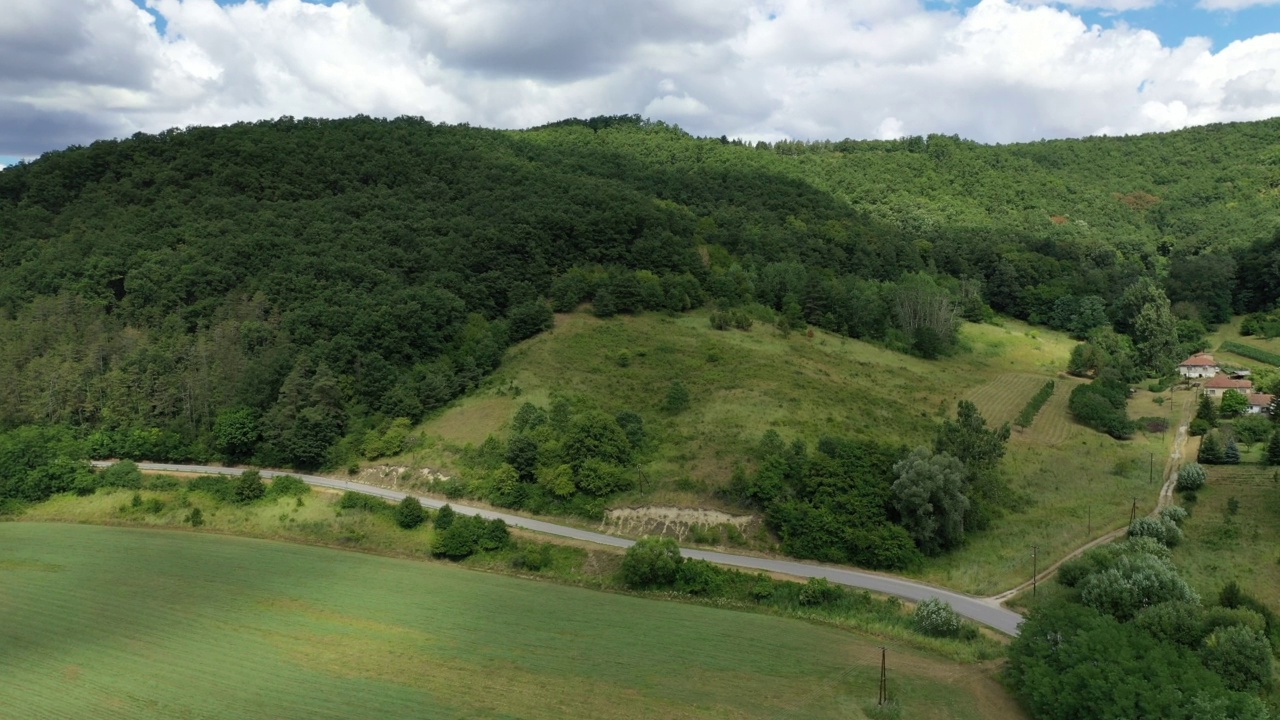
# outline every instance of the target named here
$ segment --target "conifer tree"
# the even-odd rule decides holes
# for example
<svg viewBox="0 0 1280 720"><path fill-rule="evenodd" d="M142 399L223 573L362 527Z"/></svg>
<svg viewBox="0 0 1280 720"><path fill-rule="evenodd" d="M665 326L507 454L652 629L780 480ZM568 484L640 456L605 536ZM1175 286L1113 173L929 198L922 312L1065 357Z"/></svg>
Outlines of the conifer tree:
<svg viewBox="0 0 1280 720"><path fill-rule="evenodd" d="M1280 465L1280 430L1276 430L1272 435L1268 444L1266 455L1266 461L1268 465Z"/></svg>

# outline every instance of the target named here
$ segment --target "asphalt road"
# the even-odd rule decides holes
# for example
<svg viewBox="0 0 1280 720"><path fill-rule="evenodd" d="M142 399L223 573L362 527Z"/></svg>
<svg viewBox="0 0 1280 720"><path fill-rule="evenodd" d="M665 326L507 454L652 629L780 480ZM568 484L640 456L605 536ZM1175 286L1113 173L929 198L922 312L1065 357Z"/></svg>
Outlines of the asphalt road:
<svg viewBox="0 0 1280 720"><path fill-rule="evenodd" d="M781 573L801 577L822 577L832 582L915 601L937 598L947 602L961 615L1006 634L1017 635L1022 616L989 599L979 598L889 575L852 570L840 567L693 549L682 548L682 555L728 566ZM451 503L458 513L501 519L512 526L547 534L625 549L633 544L632 540L523 517ZM262 477L270 478L280 475L294 475L314 486L354 491L399 502L407 493L349 481L280 471L261 470ZM238 468L154 463L138 463L140 468L147 471L238 475L244 471ZM438 508L446 503L429 497L416 496L427 507ZM106 467L110 462L95 462L95 466Z"/></svg>

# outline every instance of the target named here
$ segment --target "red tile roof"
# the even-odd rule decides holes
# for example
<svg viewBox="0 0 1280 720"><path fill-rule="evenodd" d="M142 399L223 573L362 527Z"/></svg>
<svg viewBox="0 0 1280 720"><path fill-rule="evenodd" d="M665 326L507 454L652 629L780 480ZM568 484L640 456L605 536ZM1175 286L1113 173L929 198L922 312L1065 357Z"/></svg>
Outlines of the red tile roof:
<svg viewBox="0 0 1280 720"><path fill-rule="evenodd" d="M1214 359L1212 355L1205 353L1201 353L1192 356L1180 364L1180 367L1206 367L1217 366L1218 364Z"/></svg>
<svg viewBox="0 0 1280 720"><path fill-rule="evenodd" d="M1223 389L1252 390L1253 386L1252 381L1245 379L1239 380L1233 379L1224 375L1217 375L1207 381L1204 385L1205 388L1214 389Z"/></svg>
<svg viewBox="0 0 1280 720"><path fill-rule="evenodd" d="M1248 401L1251 406L1260 407L1270 407L1274 399L1274 396L1270 394L1260 393L1252 393L1248 395Z"/></svg>

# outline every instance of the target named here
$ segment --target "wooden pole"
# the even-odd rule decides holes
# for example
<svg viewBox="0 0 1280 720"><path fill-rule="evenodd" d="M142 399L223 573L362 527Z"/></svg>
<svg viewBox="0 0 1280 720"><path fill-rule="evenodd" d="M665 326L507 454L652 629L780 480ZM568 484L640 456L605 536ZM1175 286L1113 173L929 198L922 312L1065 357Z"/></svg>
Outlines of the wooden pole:
<svg viewBox="0 0 1280 720"><path fill-rule="evenodd" d="M886 658L887 648L883 646L880 649L882 650L880 672L878 705L883 706L887 701L887 685Z"/></svg>
<svg viewBox="0 0 1280 720"><path fill-rule="evenodd" d="M1034 545L1032 546L1033 554L1033 575L1032 579L1033 587L1033 598L1035 598L1037 590L1037 583L1038 567L1037 560L1038 546Z"/></svg>

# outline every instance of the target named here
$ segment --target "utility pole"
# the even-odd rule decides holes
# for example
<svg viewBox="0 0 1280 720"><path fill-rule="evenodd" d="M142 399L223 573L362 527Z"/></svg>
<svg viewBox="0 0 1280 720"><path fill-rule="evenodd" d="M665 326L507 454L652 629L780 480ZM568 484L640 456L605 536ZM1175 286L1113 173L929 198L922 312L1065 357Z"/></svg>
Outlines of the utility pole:
<svg viewBox="0 0 1280 720"><path fill-rule="evenodd" d="M1137 498L1134 496L1131 512L1130 525L1136 520L1136 504Z"/></svg>
<svg viewBox="0 0 1280 720"><path fill-rule="evenodd" d="M1154 454L1153 452L1149 452L1149 484L1153 483L1153 466Z"/></svg>
<svg viewBox="0 0 1280 720"><path fill-rule="evenodd" d="M1091 537L1092 532L1091 515L1091 506L1087 508L1088 528L1087 533L1087 537Z"/></svg>
<svg viewBox="0 0 1280 720"><path fill-rule="evenodd" d="M887 692L886 653L888 648L881 646L882 655L881 658L879 685L878 706L882 706L888 701Z"/></svg>
<svg viewBox="0 0 1280 720"><path fill-rule="evenodd" d="M1032 579L1033 589L1033 600L1036 596L1037 584L1038 566L1037 561L1038 545L1032 545L1033 555L1033 575Z"/></svg>

